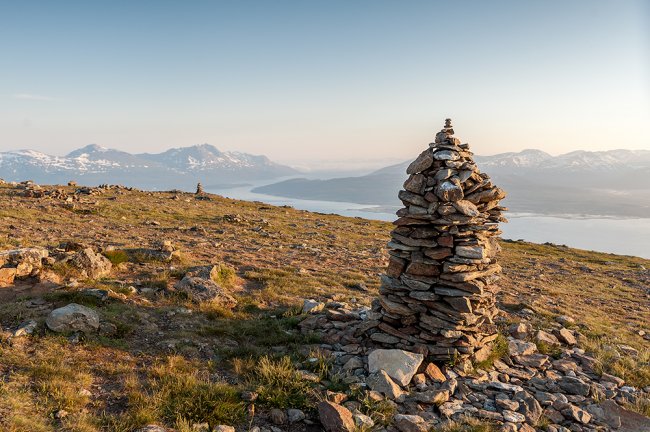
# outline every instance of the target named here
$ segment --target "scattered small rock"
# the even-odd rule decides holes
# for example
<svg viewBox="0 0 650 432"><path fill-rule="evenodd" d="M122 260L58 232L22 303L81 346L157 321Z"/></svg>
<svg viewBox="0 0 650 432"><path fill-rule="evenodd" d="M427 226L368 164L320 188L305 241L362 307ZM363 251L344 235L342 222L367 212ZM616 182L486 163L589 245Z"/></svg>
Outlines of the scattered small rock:
<svg viewBox="0 0 650 432"><path fill-rule="evenodd" d="M287 415L283 410L275 408L276 409L272 409L269 413L269 417L272 423L276 425L282 425L286 423L287 423Z"/></svg>
<svg viewBox="0 0 650 432"><path fill-rule="evenodd" d="M12 337L17 338L19 337L32 335L37 328L38 324L35 320L30 320L23 323L13 332Z"/></svg>
<svg viewBox="0 0 650 432"><path fill-rule="evenodd" d="M287 412L287 418L288 422L292 424L301 421L305 419L306 417L305 413L301 410L297 409L288 409Z"/></svg>

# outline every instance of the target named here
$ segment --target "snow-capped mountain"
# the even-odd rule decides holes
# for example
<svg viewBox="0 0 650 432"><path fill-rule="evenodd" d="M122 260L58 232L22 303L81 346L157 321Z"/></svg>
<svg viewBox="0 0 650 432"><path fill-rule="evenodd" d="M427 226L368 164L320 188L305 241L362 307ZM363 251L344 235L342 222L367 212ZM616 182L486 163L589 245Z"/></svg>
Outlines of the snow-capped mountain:
<svg viewBox="0 0 650 432"><path fill-rule="evenodd" d="M481 170L488 173L495 183L509 193L504 203L516 212L530 212L544 214L578 214L650 217L650 150L619 150L592 152L578 151L556 156L535 149L487 156L474 156L475 160ZM254 192L293 198L339 201L386 206L398 206L397 193L406 178L409 161L380 169L364 176L321 180L293 179L256 188Z"/></svg>
<svg viewBox="0 0 650 432"><path fill-rule="evenodd" d="M144 160L135 155L122 151L103 147L95 144L91 144L71 152L64 157L78 165L82 165L90 169L96 168L101 170L104 167L112 166L117 167L147 167L152 164Z"/></svg>
<svg viewBox="0 0 650 432"><path fill-rule="evenodd" d="M132 186L154 189L191 189L199 181L205 185L229 183L233 184L264 179L271 179L298 173L293 168L272 162L267 157L238 152L222 152L215 147L207 144L171 149L159 154L133 154L92 144L71 152L65 156L54 156L32 150L24 150L0 152L0 177L8 181L18 181L30 179L40 183L64 183L72 179L85 184L120 183Z"/></svg>
<svg viewBox="0 0 650 432"><path fill-rule="evenodd" d="M513 171L519 168L552 169L591 170L612 170L624 168L646 168L650 166L650 151L644 150L625 150L621 149L608 151L575 151L557 156L553 156L540 150L528 149L520 152L503 153L491 156L476 156L475 160L482 168L493 167L503 167Z"/></svg>
<svg viewBox="0 0 650 432"><path fill-rule="evenodd" d="M528 167L539 166L548 160L554 158L550 154L536 149L527 149L519 152L513 152L503 153L491 156L475 156L475 161L482 167L490 166L491 167L504 166L525 168Z"/></svg>
<svg viewBox="0 0 650 432"><path fill-rule="evenodd" d="M267 167L272 168L278 165L271 161L265 156L261 156L238 152L223 152L208 143L191 147L177 148L170 149L160 154L143 154L137 155L141 158L162 164L166 166L182 172L194 170L210 170L216 168L224 170L238 170L244 168L260 168Z"/></svg>

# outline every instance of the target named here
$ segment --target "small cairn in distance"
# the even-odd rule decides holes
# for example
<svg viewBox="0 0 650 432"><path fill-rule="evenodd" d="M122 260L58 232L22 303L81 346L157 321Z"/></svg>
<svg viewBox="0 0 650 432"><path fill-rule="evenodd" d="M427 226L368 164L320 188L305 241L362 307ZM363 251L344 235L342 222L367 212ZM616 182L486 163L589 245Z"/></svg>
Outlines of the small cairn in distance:
<svg viewBox="0 0 650 432"><path fill-rule="evenodd" d="M408 178L398 196L405 206L397 212L398 217L389 244L389 264L381 283L379 300L373 303L373 309L381 314L375 325L366 330L373 343L388 348L403 349L422 353L434 361L448 361L456 359L469 359L480 361L488 356L497 334L493 319L498 313L495 303L496 282L502 269L495 256L500 249L496 238L501 233L497 222L507 222L500 214L507 208L499 206L499 201L506 196L505 192L494 185L486 174L480 172L473 160L469 147L454 136L450 118L446 119L444 128L436 134L435 141L412 162L407 170Z"/></svg>

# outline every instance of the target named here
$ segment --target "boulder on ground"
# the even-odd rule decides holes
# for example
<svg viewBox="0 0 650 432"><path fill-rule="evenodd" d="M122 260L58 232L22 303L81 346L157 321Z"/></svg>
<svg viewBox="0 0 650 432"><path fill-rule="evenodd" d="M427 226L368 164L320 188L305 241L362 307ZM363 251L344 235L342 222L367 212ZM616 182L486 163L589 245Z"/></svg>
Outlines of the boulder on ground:
<svg viewBox="0 0 650 432"><path fill-rule="evenodd" d="M77 252L71 259L70 263L81 271L82 276L91 279L95 279L109 274L112 268L112 263L104 256L93 251L93 248L86 248Z"/></svg>
<svg viewBox="0 0 650 432"><path fill-rule="evenodd" d="M49 329L55 332L65 333L70 332L79 332L90 333L98 330L100 325L99 316L97 312L87 307L74 303L68 305L54 310L47 316L46 324Z"/></svg>
<svg viewBox="0 0 650 432"><path fill-rule="evenodd" d="M370 373L375 373L383 370L398 383L403 386L407 386L417 371L424 358L422 354L395 349L378 349L371 352L368 357L368 365Z"/></svg>
<svg viewBox="0 0 650 432"><path fill-rule="evenodd" d="M227 290L214 281L213 276L216 266L209 266L205 267L198 267L190 270L184 276L174 287L176 291L184 293L193 301L200 302L207 301L214 302L225 308L232 308L236 306L237 302L227 291Z"/></svg>
<svg viewBox="0 0 650 432"><path fill-rule="evenodd" d="M0 286L4 286L13 284L15 278L24 278L37 275L40 271L42 267L43 260L49 256L48 250L44 248L36 247L32 248L25 248L3 251L0 252Z"/></svg>

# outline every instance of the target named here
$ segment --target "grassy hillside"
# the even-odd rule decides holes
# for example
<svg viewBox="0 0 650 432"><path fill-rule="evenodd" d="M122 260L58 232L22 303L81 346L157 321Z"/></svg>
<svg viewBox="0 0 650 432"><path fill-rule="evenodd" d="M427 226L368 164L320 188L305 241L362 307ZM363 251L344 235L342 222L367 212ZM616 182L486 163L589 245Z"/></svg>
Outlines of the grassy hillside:
<svg viewBox="0 0 650 432"><path fill-rule="evenodd" d="M115 266L109 276L96 280L80 280L74 269L64 265L52 267L60 283L50 284L25 281L0 290L0 321L3 331L0 355L0 429L10 431L128 431L155 421L184 431L197 421L245 426L262 422L273 407L312 409L316 398L310 376L298 371L307 368L317 375L326 376L328 363L317 355L318 335L305 335L296 330L304 298L344 302L351 305L369 305L376 294L387 256L384 247L389 237L391 223L315 213L210 195L204 200L183 192L149 192L108 189L68 202L64 199L23 197L21 188L2 184L0 193L0 250L31 246L54 247L67 242L83 243L105 252ZM539 324L562 315L572 316L581 335L580 345L597 357L601 370L612 372L639 388L650 385L650 342L643 336L650 331L650 260L521 242L502 242L503 277L499 297L503 326L524 316ZM172 289L188 268L203 264L222 264L221 282L239 302L233 311L211 303L194 303ZM114 330L86 337L79 341L47 331L43 323L50 310L74 302L96 309ZM171 264L121 252L151 246L169 240L179 252ZM13 330L31 318L40 323L33 337L8 339ZM258 392L257 413L252 413L241 391ZM89 288L107 290L107 299L98 298ZM379 419L382 407L373 406L366 409ZM332 389L345 389L344 383L330 383ZM57 187L71 194L75 188ZM321 360L304 362L309 357Z"/></svg>

